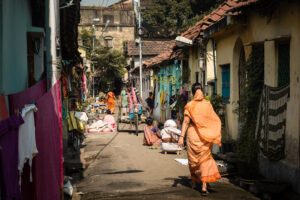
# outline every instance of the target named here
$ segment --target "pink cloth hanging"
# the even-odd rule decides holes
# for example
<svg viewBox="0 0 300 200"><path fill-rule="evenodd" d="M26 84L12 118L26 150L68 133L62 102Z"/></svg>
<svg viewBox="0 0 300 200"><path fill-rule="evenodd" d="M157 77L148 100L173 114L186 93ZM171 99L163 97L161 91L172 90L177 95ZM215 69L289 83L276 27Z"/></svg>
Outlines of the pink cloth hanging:
<svg viewBox="0 0 300 200"><path fill-rule="evenodd" d="M36 101L36 105L39 110L35 113L36 127L36 136L37 148L39 152L35 159L34 181L35 199L52 200L56 199L58 200L61 198L61 194L63 183L63 168L62 145L62 122L60 90L59 80L46 94Z"/></svg>
<svg viewBox="0 0 300 200"><path fill-rule="evenodd" d="M133 87L131 87L131 92L132 93L128 92L129 102L129 112L132 112L134 107L139 109L137 105L137 97Z"/></svg>

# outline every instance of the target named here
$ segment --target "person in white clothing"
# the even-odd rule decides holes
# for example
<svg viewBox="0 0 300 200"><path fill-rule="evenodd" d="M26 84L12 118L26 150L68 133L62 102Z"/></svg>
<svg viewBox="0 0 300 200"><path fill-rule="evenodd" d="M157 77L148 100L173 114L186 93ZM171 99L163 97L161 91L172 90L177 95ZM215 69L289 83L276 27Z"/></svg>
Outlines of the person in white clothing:
<svg viewBox="0 0 300 200"><path fill-rule="evenodd" d="M178 142L179 137L181 133L181 132L178 128L177 130L177 125L175 121L170 119L165 122L164 127L161 132L162 140L165 143L174 143Z"/></svg>

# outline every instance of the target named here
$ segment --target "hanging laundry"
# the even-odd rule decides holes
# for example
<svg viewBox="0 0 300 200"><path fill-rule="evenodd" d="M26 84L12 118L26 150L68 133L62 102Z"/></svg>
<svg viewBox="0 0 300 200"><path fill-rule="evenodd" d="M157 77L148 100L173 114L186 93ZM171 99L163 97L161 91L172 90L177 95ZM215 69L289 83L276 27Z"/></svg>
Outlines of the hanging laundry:
<svg viewBox="0 0 300 200"><path fill-rule="evenodd" d="M21 195L19 186L18 181L18 134L19 126L24 123L24 122L21 116L14 115L0 122L0 144L1 148L0 153L0 159L1 167L0 165L1 173L1 178L0 182L1 192L1 199L6 200L10 200L14 199L19 200L21 199Z"/></svg>
<svg viewBox="0 0 300 200"><path fill-rule="evenodd" d="M68 97L68 92L67 94L68 90L68 87L67 78L65 73L63 73L62 78L62 85L63 97L66 98Z"/></svg>
<svg viewBox="0 0 300 200"><path fill-rule="evenodd" d="M8 118L8 113L6 105L5 97L2 95L0 95L0 121L5 119Z"/></svg>
<svg viewBox="0 0 300 200"><path fill-rule="evenodd" d="M10 114L13 114L15 109L23 110L22 109L25 104L30 104L32 100L35 101L45 94L46 92L46 81L44 78L42 81L27 89L18 93L12 94L8 96L9 102L9 110Z"/></svg>
<svg viewBox="0 0 300 200"><path fill-rule="evenodd" d="M36 138L37 148L39 152L35 157L34 168L35 170L33 171L35 199L42 200L59 200L63 185L62 144L62 127L61 106L60 87L58 81L46 94L36 101L36 106L39 110L35 113L36 127Z"/></svg>
<svg viewBox="0 0 300 200"><path fill-rule="evenodd" d="M83 72L82 77L82 99L85 100L86 99L87 89L87 79L85 74Z"/></svg>
<svg viewBox="0 0 300 200"><path fill-rule="evenodd" d="M46 93L46 79L42 79L40 82L29 88L25 90L8 96L9 106L9 110L10 114L13 114L15 109L23 110L22 109L26 103L27 104L31 103L31 101L36 101ZM30 200L34 199L34 195L33 190L34 192L33 184L29 182L30 178L30 169L29 165L26 164L23 169L22 182L22 187L21 185L22 191L22 196L23 200Z"/></svg>
<svg viewBox="0 0 300 200"><path fill-rule="evenodd" d="M34 114L37 110L37 107L33 104L29 104L31 105L25 105L24 109L23 109L21 114L24 121L24 124L21 125L19 129L19 161L18 165L19 175L21 176L23 171L24 164L28 161L30 168L30 182L32 182L32 161L34 157L38 152L36 145L35 128ZM21 184L21 178L19 180Z"/></svg>

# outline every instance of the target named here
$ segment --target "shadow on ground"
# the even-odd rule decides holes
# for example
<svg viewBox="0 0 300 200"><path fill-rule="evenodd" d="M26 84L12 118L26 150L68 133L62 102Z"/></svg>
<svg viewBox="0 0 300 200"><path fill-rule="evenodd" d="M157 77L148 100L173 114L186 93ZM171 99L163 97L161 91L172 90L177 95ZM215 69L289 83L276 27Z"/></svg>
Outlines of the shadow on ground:
<svg viewBox="0 0 300 200"><path fill-rule="evenodd" d="M145 171L142 170L128 170L124 171L120 171L112 172L102 173L105 174L125 174L128 173L126 174L131 173L140 173Z"/></svg>

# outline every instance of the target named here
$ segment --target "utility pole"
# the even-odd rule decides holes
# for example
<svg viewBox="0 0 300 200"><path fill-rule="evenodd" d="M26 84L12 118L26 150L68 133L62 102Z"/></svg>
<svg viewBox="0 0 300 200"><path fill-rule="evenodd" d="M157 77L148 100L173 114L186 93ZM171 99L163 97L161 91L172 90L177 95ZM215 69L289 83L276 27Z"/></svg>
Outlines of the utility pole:
<svg viewBox="0 0 300 200"><path fill-rule="evenodd" d="M92 78L93 92L93 99L95 97L94 88L94 64L92 60L92 67L93 65L92 72ZM93 33L92 48L92 56L94 53L94 44L95 40L94 42L95 38L95 26L93 23Z"/></svg>
<svg viewBox="0 0 300 200"><path fill-rule="evenodd" d="M142 82L142 40L141 35L142 37L141 21L141 11L140 0L138 0L138 27L139 43L139 60L140 82L140 94L141 98L143 97Z"/></svg>

